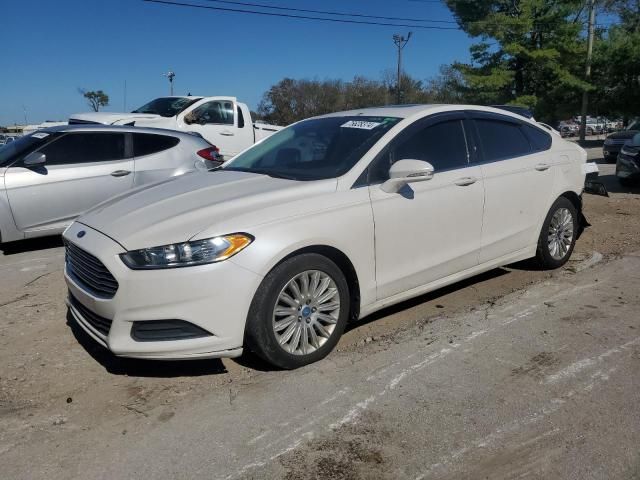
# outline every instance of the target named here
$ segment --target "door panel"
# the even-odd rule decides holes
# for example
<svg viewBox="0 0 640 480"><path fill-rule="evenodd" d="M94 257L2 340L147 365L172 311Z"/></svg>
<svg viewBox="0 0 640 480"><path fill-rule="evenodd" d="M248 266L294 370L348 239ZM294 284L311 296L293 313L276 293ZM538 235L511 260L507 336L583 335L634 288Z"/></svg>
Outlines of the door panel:
<svg viewBox="0 0 640 480"><path fill-rule="evenodd" d="M482 168L485 190L485 205L480 264L534 246L537 241L539 225L546 212L552 190L556 167L548 149L550 145L544 145L544 138L534 138L525 129L534 127L501 115L487 115L475 114L474 122L483 160ZM542 137L550 135L543 132Z"/></svg>
<svg viewBox="0 0 640 480"><path fill-rule="evenodd" d="M376 277L379 300L473 267L478 264L482 223L484 190L481 167L468 165L473 144L468 141L464 126L465 114L459 111L427 117L407 127L369 167L370 193L375 223L376 245ZM401 159L412 159L426 161L432 165L435 173L430 180L408 184L399 193L384 193L378 184L388 178L390 165Z"/></svg>
<svg viewBox="0 0 640 480"><path fill-rule="evenodd" d="M536 243L539 233L537 229L544 215L553 186L553 176L555 168L547 154L539 153L518 158L485 164L482 168L485 184L485 211L480 262L484 262L530 247Z"/></svg>
<svg viewBox="0 0 640 480"><path fill-rule="evenodd" d="M376 254L376 275L379 300L434 281L478 265L483 209L483 186L481 169L476 166L436 173L431 180L408 185L399 193L389 194L382 191L379 185L369 186L375 222Z"/></svg>
<svg viewBox="0 0 640 480"><path fill-rule="evenodd" d="M17 228L22 231L63 228L83 212L112 196L125 192L133 186L133 159L118 161L68 165L53 165L35 169L29 169L19 166L8 168L5 174L5 184L8 198Z"/></svg>

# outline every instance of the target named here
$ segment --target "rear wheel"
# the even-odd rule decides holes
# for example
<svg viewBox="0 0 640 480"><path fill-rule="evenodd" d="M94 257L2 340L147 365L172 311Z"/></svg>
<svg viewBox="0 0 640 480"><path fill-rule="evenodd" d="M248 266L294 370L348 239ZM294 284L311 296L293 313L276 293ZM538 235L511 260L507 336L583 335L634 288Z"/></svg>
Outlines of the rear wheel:
<svg viewBox="0 0 640 480"><path fill-rule="evenodd" d="M350 302L348 285L342 271L330 259L318 254L303 254L287 260L274 268L265 278L254 296L247 321L246 340L249 347L259 356L275 366L286 369L297 368L322 359L336 346L348 319Z"/></svg>
<svg viewBox="0 0 640 480"><path fill-rule="evenodd" d="M548 213L539 236L536 259L542 268L553 269L558 268L566 263L570 257L576 243L578 228L578 214L577 210L571 201L564 197L560 197L554 203Z"/></svg>

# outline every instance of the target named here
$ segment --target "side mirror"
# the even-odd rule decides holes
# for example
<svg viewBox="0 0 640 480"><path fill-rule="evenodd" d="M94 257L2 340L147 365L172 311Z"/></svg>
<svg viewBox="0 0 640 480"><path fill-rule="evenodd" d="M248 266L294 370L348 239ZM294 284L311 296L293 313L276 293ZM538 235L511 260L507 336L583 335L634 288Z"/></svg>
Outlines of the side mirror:
<svg viewBox="0 0 640 480"><path fill-rule="evenodd" d="M26 167L36 167L44 165L46 162L46 154L39 152L33 152L28 155L24 158L23 165Z"/></svg>
<svg viewBox="0 0 640 480"><path fill-rule="evenodd" d="M381 186L382 190L387 193L396 193L407 184L429 180L434 176L434 167L428 162L420 160L410 159L404 159L396 162L392 165L389 171L389 180L385 181Z"/></svg>

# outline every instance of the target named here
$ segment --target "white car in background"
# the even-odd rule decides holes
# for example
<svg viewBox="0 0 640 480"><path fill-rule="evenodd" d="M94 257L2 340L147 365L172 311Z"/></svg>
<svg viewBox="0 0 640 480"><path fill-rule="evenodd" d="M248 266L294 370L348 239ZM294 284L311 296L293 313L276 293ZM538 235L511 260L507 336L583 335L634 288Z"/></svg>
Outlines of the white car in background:
<svg viewBox="0 0 640 480"><path fill-rule="evenodd" d="M0 149L0 242L6 242L61 233L80 214L99 203L113 196L123 194L143 185L161 181L196 170L204 171L221 163L216 148L197 135L157 129L129 127L113 127L97 125L77 125L48 128L20 138Z"/></svg>
<svg viewBox="0 0 640 480"><path fill-rule="evenodd" d="M85 214L63 233L67 248L65 275L69 290L68 304L75 321L96 341L120 356L162 359L239 356L246 346L270 363L283 368L295 368L321 359L335 347L347 321L502 265L534 257L544 268L558 268L569 259L581 226L581 199L585 178L587 152L523 117L489 107L425 105L365 109L331 114L295 123L241 154L215 171L175 179L103 204Z"/></svg>
<svg viewBox="0 0 640 480"><path fill-rule="evenodd" d="M96 112L73 114L69 119L69 124L94 124L142 126L169 129L186 132L196 132L212 144L217 146L225 159L229 159L259 141L282 129L282 127L253 122L247 105L238 101L235 97L216 96L212 97L188 96L159 97L129 113Z"/></svg>

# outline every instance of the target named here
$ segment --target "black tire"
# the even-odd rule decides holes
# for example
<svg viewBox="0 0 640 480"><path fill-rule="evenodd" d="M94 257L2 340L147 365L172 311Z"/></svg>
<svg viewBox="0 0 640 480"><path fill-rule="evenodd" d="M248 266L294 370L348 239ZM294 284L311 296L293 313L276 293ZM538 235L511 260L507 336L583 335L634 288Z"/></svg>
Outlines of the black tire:
<svg viewBox="0 0 640 480"><path fill-rule="evenodd" d="M551 207L545 219L539 236L536 256L536 260L539 266L544 269L557 269L566 263L570 257L575 246L579 227L577 210L573 203L565 197L559 197ZM548 237L551 223L554 216L560 209L567 209L571 215L573 230L573 234L571 239L571 243L566 253L560 258L554 258L550 250Z"/></svg>
<svg viewBox="0 0 640 480"><path fill-rule="evenodd" d="M262 359L277 367L284 369L294 369L318 361L326 356L333 350L343 332L349 316L350 301L348 284L343 273L337 265L325 256L313 253L308 253L293 257L276 266L263 280L254 297L249 311L245 333L245 344ZM294 354L285 350L277 340L273 325L273 313L278 297L289 281L298 275L309 270L320 271L331 277L336 286L340 301L340 308L337 322L330 336L319 348L308 354Z"/></svg>

